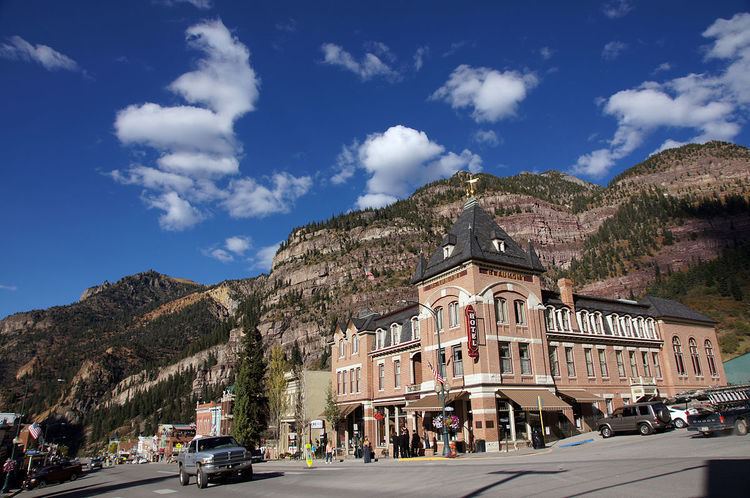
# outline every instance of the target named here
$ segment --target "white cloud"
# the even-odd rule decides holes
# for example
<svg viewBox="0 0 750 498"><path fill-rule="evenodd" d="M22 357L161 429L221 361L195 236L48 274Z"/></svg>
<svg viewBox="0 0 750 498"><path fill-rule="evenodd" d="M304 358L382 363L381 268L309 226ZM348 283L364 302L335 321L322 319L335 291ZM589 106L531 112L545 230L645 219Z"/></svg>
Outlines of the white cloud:
<svg viewBox="0 0 750 498"><path fill-rule="evenodd" d="M345 183L354 175L357 165L357 157L359 145L359 142L355 140L352 144L342 146L342 150L337 157L336 166L338 172L334 175L330 179L333 184L338 185Z"/></svg>
<svg viewBox="0 0 750 498"><path fill-rule="evenodd" d="M612 1L605 2L602 6L602 11L605 16L610 19L614 19L623 17L629 13L633 8L633 7L629 0L610 0Z"/></svg>
<svg viewBox="0 0 750 498"><path fill-rule="evenodd" d="M549 47L545 46L538 51L544 60L548 60L554 55L555 51Z"/></svg>
<svg viewBox="0 0 750 498"><path fill-rule="evenodd" d="M664 72L668 71L672 69L672 66L669 62L665 62L660 64L660 65L656 67L652 74L656 74L660 72Z"/></svg>
<svg viewBox="0 0 750 498"><path fill-rule="evenodd" d="M234 236L226 239L225 244L226 249L231 252L240 256L245 254L252 244L250 238L246 236Z"/></svg>
<svg viewBox="0 0 750 498"><path fill-rule="evenodd" d="M165 212L159 218L160 226L164 229L170 231L180 231L191 227L198 223L204 219L204 215L194 207L186 200L182 198L175 192L166 192L156 197L145 196L144 199L149 207L159 209Z"/></svg>
<svg viewBox="0 0 750 498"><path fill-rule="evenodd" d="M690 74L661 83L648 81L634 88L617 92L601 103L604 113L617 119L618 127L607 147L580 156L572 168L573 172L598 177L605 175L617 161L627 156L643 143L646 136L658 128L686 129L695 135L688 141L701 143L711 140L732 140L740 132L743 119L739 112L750 99L750 93L743 81L750 85L750 36L746 33L750 25L750 14L738 14L730 20L717 20L702 34L706 37L717 39L707 52L707 58L719 58L728 60L728 68L721 74ZM669 138L654 153L682 145L682 141Z"/></svg>
<svg viewBox="0 0 750 498"><path fill-rule="evenodd" d="M80 69L76 61L48 46L40 44L34 45L28 42L19 36L13 36L9 39L9 43L0 44L0 58L15 60L20 60L30 62L37 62L46 69L51 71L58 70L79 71Z"/></svg>
<svg viewBox="0 0 750 498"><path fill-rule="evenodd" d="M223 205L232 217L238 218L261 217L276 213L284 213L289 212L296 199L308 192L312 185L312 179L308 176L296 177L287 173L279 173L272 175L272 188L261 185L251 178L244 178L232 181L229 186L227 198L223 201Z"/></svg>
<svg viewBox="0 0 750 498"><path fill-rule="evenodd" d="M627 49L628 45L622 42L618 41L612 41L610 42L606 43L602 51L602 58L607 61L612 61L618 58L622 52Z"/></svg>
<svg viewBox="0 0 750 498"><path fill-rule="evenodd" d="M371 52L366 52L361 61L357 61L351 54L338 45L331 43L325 43L320 47L324 55L323 63L336 66L341 67L357 75L364 81L380 76L391 81L396 81L400 75L377 55ZM382 53L382 47L378 46L378 50Z"/></svg>
<svg viewBox="0 0 750 498"><path fill-rule="evenodd" d="M492 147L494 147L500 144L500 140L496 134L493 130L483 130L479 129L473 134L473 138L474 142Z"/></svg>
<svg viewBox="0 0 750 498"><path fill-rule="evenodd" d="M707 59L727 59L730 63L721 78L724 83L737 101L742 104L750 104L750 13L739 13L728 20L718 19L703 33L703 37L715 39L707 54Z"/></svg>
<svg viewBox="0 0 750 498"><path fill-rule="evenodd" d="M135 165L124 171L116 170L109 175L119 183L137 185L146 189L142 197L148 206L161 209L166 212L160 219L161 226L169 230L185 229L206 218L196 204L218 201L234 217L263 216L276 212L287 212L296 198L310 188L311 179L305 176L299 178L283 173L273 175L273 187L262 186L256 179L241 177L223 185L216 183L225 177L240 174L239 157L243 151L235 136L234 125L238 119L255 109L259 94L260 81L250 64L250 51L219 21L200 22L186 29L186 43L201 54L194 70L184 73L169 84L168 89L188 104L166 106L149 102L131 105L117 112L114 126L117 137L123 144L146 146L158 150L157 168ZM242 200L249 200L249 206L241 206Z"/></svg>
<svg viewBox="0 0 750 498"><path fill-rule="evenodd" d="M651 156L659 153L665 150L676 148L687 145L687 142L675 141L677 140L669 139L664 142L655 150L648 155Z"/></svg>
<svg viewBox="0 0 750 498"><path fill-rule="evenodd" d="M13 285L6 285L0 284L0 290L12 291L10 292L12 292L17 290L17 286Z"/></svg>
<svg viewBox="0 0 750 498"><path fill-rule="evenodd" d="M273 259L281 244L281 241L274 244L260 248L253 259L253 268L261 269L265 271L271 270L272 268Z"/></svg>
<svg viewBox="0 0 750 498"><path fill-rule="evenodd" d="M220 248L216 248L207 252L207 255L223 263L229 263L234 261L234 256L225 250Z"/></svg>
<svg viewBox="0 0 750 498"><path fill-rule="evenodd" d="M425 183L450 176L460 169L481 171L481 158L466 149L460 153L446 152L444 147L430 140L426 133L398 124L381 133L371 134L360 144L356 141L350 146L343 149L351 167L361 168L370 175L366 185L366 191L357 199L357 207L361 209L382 207L408 195L415 188Z"/></svg>
<svg viewBox="0 0 750 498"><path fill-rule="evenodd" d="M493 69L481 67L476 68L466 65L460 65L453 72L446 83L432 94L431 99L436 100L442 100L448 103L455 109L469 107L473 109L472 116L476 122L495 122L515 115L518 106L526 97L529 91L538 84L538 78L532 73L523 74L515 71L509 71L501 72Z"/></svg>
<svg viewBox="0 0 750 498"><path fill-rule="evenodd" d="M429 55L429 46L422 46L418 47L414 55L414 67L415 71L419 71L423 67L424 63L424 59Z"/></svg>

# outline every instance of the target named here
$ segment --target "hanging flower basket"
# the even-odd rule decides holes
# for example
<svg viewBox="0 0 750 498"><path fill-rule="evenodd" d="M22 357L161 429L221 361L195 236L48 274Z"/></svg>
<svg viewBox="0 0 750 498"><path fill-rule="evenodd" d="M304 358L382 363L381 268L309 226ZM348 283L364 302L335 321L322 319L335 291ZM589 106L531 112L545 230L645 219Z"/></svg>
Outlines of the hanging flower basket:
<svg viewBox="0 0 750 498"><path fill-rule="evenodd" d="M460 426L460 421L458 416L454 415L447 416L448 427L452 430L457 430ZM443 418L441 414L433 418L433 426L437 429L443 429Z"/></svg>

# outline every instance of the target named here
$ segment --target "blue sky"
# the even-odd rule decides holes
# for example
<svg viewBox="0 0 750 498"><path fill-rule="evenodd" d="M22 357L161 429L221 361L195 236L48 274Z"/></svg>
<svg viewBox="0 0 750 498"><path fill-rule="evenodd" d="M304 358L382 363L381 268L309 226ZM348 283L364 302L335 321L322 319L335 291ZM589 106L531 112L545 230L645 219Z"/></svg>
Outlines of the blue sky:
<svg viewBox="0 0 750 498"><path fill-rule="evenodd" d="M44 2L31 0L0 2L0 203L0 315L75 301L85 287L149 269L206 283L251 276L267 270L276 246L294 227L358 207L378 207L410 194L417 186L463 169L505 176L524 171L563 170L602 184L656 150L685 142L724 139L748 145L747 106L750 101L750 16L747 2L403 2L226 2L221 0L100 2Z"/></svg>

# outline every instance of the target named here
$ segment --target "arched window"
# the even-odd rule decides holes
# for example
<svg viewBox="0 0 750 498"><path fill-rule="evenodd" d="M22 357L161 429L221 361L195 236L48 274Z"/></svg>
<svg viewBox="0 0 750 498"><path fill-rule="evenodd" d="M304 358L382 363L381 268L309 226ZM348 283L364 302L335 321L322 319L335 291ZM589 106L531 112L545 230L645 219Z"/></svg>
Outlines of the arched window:
<svg viewBox="0 0 750 498"><path fill-rule="evenodd" d="M547 306L544 311L546 325L548 331L556 331L555 313L555 309L551 306Z"/></svg>
<svg viewBox="0 0 750 498"><path fill-rule="evenodd" d="M504 298L496 297L495 300L495 309L497 324L508 324L508 313L507 302Z"/></svg>
<svg viewBox="0 0 750 498"><path fill-rule="evenodd" d="M359 347L359 339L357 335L353 335L352 338L352 353L354 354L358 353Z"/></svg>
<svg viewBox="0 0 750 498"><path fill-rule="evenodd" d="M586 311L582 311L578 313L578 321L581 332L585 333L589 333L588 312Z"/></svg>
<svg viewBox="0 0 750 498"><path fill-rule="evenodd" d="M526 305L525 301L521 300L515 300L514 303L515 321L516 325L521 325L525 326L527 324L526 319Z"/></svg>
<svg viewBox="0 0 750 498"><path fill-rule="evenodd" d="M345 340L343 339L342 338L339 342L339 356L340 358L345 356Z"/></svg>
<svg viewBox="0 0 750 498"><path fill-rule="evenodd" d="M439 307L434 310L437 318L436 329L438 331L442 331L443 329L443 307Z"/></svg>
<svg viewBox="0 0 750 498"><path fill-rule="evenodd" d="M700 364L699 355L696 342L694 338L689 338L689 347L693 369L696 376L702 376L702 369Z"/></svg>
<svg viewBox="0 0 750 498"><path fill-rule="evenodd" d="M674 336L672 342L675 361L676 366L678 374L683 376L686 375L685 367L684 366L682 349L680 339L676 336Z"/></svg>
<svg viewBox="0 0 750 498"><path fill-rule="evenodd" d="M617 314L613 314L609 316L612 325L612 329L615 336L622 336L621 332L620 321L619 317Z"/></svg>
<svg viewBox="0 0 750 498"><path fill-rule="evenodd" d="M449 328L454 328L458 326L458 309L459 307L458 302L453 302L449 304Z"/></svg>
<svg viewBox="0 0 750 498"><path fill-rule="evenodd" d="M714 377L718 376L718 372L717 372L713 350L710 340L705 340L704 345L706 355L708 363L710 374L713 378Z"/></svg>
<svg viewBox="0 0 750 498"><path fill-rule="evenodd" d="M401 328L399 324L395 323L393 323L390 328L391 334L391 346L396 345L400 343L400 334Z"/></svg>
<svg viewBox="0 0 750 498"><path fill-rule="evenodd" d="M629 315L624 317L624 321L625 335L628 337L634 337L633 332L633 328L632 319Z"/></svg>
<svg viewBox="0 0 750 498"><path fill-rule="evenodd" d="M647 331L648 329L649 338L654 339L658 339L655 323L654 319L650 318L646 320Z"/></svg>
<svg viewBox="0 0 750 498"><path fill-rule="evenodd" d="M415 340L420 339L420 328L419 321L418 317L412 317L411 320L412 339Z"/></svg>
<svg viewBox="0 0 750 498"><path fill-rule="evenodd" d="M382 329L377 329L376 332L376 344L375 349L379 349L384 347L385 339L385 331Z"/></svg>
<svg viewBox="0 0 750 498"><path fill-rule="evenodd" d="M570 312L571 311L566 308L565 308L561 310L562 325L562 329L565 331L569 331L571 330L570 319Z"/></svg>

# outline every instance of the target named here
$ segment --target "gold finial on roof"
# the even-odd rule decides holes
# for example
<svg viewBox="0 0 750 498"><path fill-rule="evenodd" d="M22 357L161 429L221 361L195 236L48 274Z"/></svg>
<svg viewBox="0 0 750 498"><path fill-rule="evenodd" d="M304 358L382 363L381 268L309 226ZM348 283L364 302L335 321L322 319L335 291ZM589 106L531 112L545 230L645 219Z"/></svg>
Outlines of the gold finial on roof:
<svg viewBox="0 0 750 498"><path fill-rule="evenodd" d="M466 191L467 197L471 198L475 196L476 192L475 184L479 181L479 178L474 177L472 173L468 173L469 177L469 181L468 179L465 183L467 183Z"/></svg>

